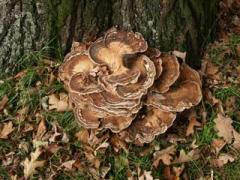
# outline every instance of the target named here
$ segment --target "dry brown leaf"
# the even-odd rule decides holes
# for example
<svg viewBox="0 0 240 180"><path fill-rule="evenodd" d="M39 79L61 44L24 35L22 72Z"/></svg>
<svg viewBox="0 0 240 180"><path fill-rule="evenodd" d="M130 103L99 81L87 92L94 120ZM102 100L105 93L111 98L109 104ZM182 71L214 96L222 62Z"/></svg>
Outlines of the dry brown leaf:
<svg viewBox="0 0 240 180"><path fill-rule="evenodd" d="M49 104L49 110L54 110L58 112L68 111L72 109L71 105L69 103L68 95L64 93L60 93L59 96L59 98L56 94L52 94L48 96L49 98L48 102Z"/></svg>
<svg viewBox="0 0 240 180"><path fill-rule="evenodd" d="M105 178L108 173L111 169L111 164L110 164L107 166L101 167L101 171L100 174L101 178Z"/></svg>
<svg viewBox="0 0 240 180"><path fill-rule="evenodd" d="M240 134L235 130L233 130L234 141L232 145L233 145L233 147L239 151L240 151Z"/></svg>
<svg viewBox="0 0 240 180"><path fill-rule="evenodd" d="M42 119L39 124L38 127L36 135L34 139L37 140L41 140L44 135L47 131L47 128L45 124L45 121Z"/></svg>
<svg viewBox="0 0 240 180"><path fill-rule="evenodd" d="M35 130L34 129L34 128L33 124L27 123L26 122L22 131L24 133L31 131Z"/></svg>
<svg viewBox="0 0 240 180"><path fill-rule="evenodd" d="M166 165L170 165L171 163L171 161L173 157L172 157L175 153L176 152L176 148L175 145L172 145L168 147L167 148L160 151L156 151L154 154L153 159L153 165L156 169L159 165L160 161L161 161Z"/></svg>
<svg viewBox="0 0 240 180"><path fill-rule="evenodd" d="M218 113L217 117L214 121L215 123L215 127L218 132L218 136L223 138L227 143L231 143L233 138L233 132L232 119L224 116L222 114Z"/></svg>
<svg viewBox="0 0 240 180"><path fill-rule="evenodd" d="M184 143L188 142L187 141L185 138L181 137L177 136L179 135L173 134L169 134L166 139L167 141L173 144Z"/></svg>
<svg viewBox="0 0 240 180"><path fill-rule="evenodd" d="M141 176L140 175L138 179L141 180L153 180L153 178L151 174L153 172L144 170L143 174Z"/></svg>
<svg viewBox="0 0 240 180"><path fill-rule="evenodd" d="M61 147L57 144L53 143L55 144L50 144L46 146L43 147L49 152L53 154L57 152Z"/></svg>
<svg viewBox="0 0 240 180"><path fill-rule="evenodd" d="M68 161L67 161L63 163L62 163L60 167L64 167L64 169L68 170L72 170L73 168L73 166L76 161L77 160L70 160Z"/></svg>
<svg viewBox="0 0 240 180"><path fill-rule="evenodd" d="M77 139L79 141L86 144L88 143L90 135L89 134L88 130L87 129L83 129L81 130L75 134L75 136Z"/></svg>
<svg viewBox="0 0 240 180"><path fill-rule="evenodd" d="M169 168L171 167L167 166L164 168L164 172L163 176L164 174L164 179L169 180L180 180L180 177L184 169L184 166L183 165L179 167L175 167Z"/></svg>
<svg viewBox="0 0 240 180"><path fill-rule="evenodd" d="M107 149L109 147L109 143L105 141L105 142L102 143L98 146L96 148L94 152L95 155L97 155L97 151L101 149Z"/></svg>
<svg viewBox="0 0 240 180"><path fill-rule="evenodd" d="M30 156L31 156L31 160L30 160L27 158L25 159L23 163L24 169L24 177L27 179L31 176L37 172L36 169L36 168L43 167L45 162L45 160L39 161L37 160L41 154L41 152L39 148L37 148L34 153L33 151Z"/></svg>
<svg viewBox="0 0 240 180"><path fill-rule="evenodd" d="M190 146L192 149L195 149L199 147L199 145L195 142L198 140L194 139L193 140Z"/></svg>
<svg viewBox="0 0 240 180"><path fill-rule="evenodd" d="M9 134L11 134L13 132L14 128L12 122L12 121L7 122L9 123L4 123L3 126L2 130L0 132L0 139L7 139Z"/></svg>
<svg viewBox="0 0 240 180"><path fill-rule="evenodd" d="M19 79L25 76L27 72L27 70L24 70L18 73L14 76L14 79Z"/></svg>
<svg viewBox="0 0 240 180"><path fill-rule="evenodd" d="M114 136L110 138L110 142L115 152L118 152L122 149L127 152L127 143L116 135L114 135Z"/></svg>
<svg viewBox="0 0 240 180"><path fill-rule="evenodd" d="M198 149L191 150L191 151L187 153L182 149L181 151L180 149L180 153L178 158L173 161L173 164L179 163L183 163L199 159L200 157L200 153Z"/></svg>
<svg viewBox="0 0 240 180"><path fill-rule="evenodd" d="M226 154L221 154L217 159L213 159L211 162L213 166L218 167L222 167L229 162L233 162L235 160L234 157L230 156L232 155Z"/></svg>
<svg viewBox="0 0 240 180"><path fill-rule="evenodd" d="M0 112L4 109L7 104L8 100L9 100L7 96L5 95L0 102Z"/></svg>
<svg viewBox="0 0 240 180"><path fill-rule="evenodd" d="M186 131L186 136L188 136L194 134L194 127L201 127L201 123L196 120L196 117L192 117L189 119L189 123Z"/></svg>
<svg viewBox="0 0 240 180"><path fill-rule="evenodd" d="M90 146L84 146L84 153L87 160L97 169L99 169L100 165L100 163L101 163L99 159L94 155L93 150Z"/></svg>
<svg viewBox="0 0 240 180"><path fill-rule="evenodd" d="M221 150L226 144L226 142L224 140L220 139L214 139L212 142L211 146L213 149L216 155L217 154L221 151Z"/></svg>

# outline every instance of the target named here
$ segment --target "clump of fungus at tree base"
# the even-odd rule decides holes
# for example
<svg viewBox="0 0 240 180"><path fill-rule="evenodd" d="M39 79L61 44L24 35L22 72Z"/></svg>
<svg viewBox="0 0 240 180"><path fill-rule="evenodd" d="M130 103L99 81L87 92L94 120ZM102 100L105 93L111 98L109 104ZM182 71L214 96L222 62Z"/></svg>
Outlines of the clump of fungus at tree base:
<svg viewBox="0 0 240 180"><path fill-rule="evenodd" d="M69 98L74 108L74 112L77 122L85 128L92 129L110 129L113 133L117 133L124 138L126 142L143 143L149 143L158 135L164 133L173 123L178 113L197 105L201 100L202 96L201 89L201 81L198 72L193 69L184 62L179 61L177 57L172 53L161 53L157 48L150 48L140 33L121 31L113 28L106 32L104 36L91 43L74 43L70 53L66 55L64 63L60 66L59 73L60 78L64 83L66 88L69 93Z"/></svg>

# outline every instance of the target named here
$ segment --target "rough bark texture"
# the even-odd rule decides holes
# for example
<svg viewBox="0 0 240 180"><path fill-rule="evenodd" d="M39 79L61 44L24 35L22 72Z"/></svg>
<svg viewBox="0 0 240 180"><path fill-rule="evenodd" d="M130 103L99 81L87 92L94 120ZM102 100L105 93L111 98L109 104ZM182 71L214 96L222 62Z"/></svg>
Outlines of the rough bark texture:
<svg viewBox="0 0 240 180"><path fill-rule="evenodd" d="M10 71L17 66L23 55L33 50L38 50L45 45L52 47L66 53L69 49L73 40L77 41L90 39L101 34L110 27L117 25L121 28L141 32L148 41L150 45L157 47L164 51L176 49L188 52L190 61L192 65L199 65L200 50L211 38L214 32L214 27L218 0L212 0L210 1L202 0L111 0L0 0L0 70ZM51 53L52 57L57 54Z"/></svg>

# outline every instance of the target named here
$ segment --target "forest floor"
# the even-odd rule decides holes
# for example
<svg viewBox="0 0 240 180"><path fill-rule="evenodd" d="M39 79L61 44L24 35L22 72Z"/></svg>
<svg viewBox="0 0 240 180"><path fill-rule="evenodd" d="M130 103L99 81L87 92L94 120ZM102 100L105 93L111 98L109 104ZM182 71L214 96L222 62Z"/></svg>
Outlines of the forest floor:
<svg viewBox="0 0 240 180"><path fill-rule="evenodd" d="M41 51L27 54L18 62L19 72L11 76L1 74L0 85L0 179L102 179L159 179L227 179L236 180L240 178L240 58L240 27L234 24L236 20L234 10L229 7L222 6L218 40L207 47L202 60L202 67L199 71L202 78L202 86L203 98L201 103L195 108L185 112L166 133L160 135L151 143L140 147L133 144L128 144L114 136L108 131L101 132L89 131L79 127L75 121L68 100L67 94L57 76L60 60L52 60L44 56ZM231 11L231 16L225 15Z"/></svg>

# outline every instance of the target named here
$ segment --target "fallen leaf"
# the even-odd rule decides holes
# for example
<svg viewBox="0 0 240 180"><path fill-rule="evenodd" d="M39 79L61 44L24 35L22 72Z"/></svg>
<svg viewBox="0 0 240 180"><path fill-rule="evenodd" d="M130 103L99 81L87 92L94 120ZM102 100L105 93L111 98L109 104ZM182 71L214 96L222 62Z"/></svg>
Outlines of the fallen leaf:
<svg viewBox="0 0 240 180"><path fill-rule="evenodd" d="M156 151L153 156L153 165L156 169L159 165L160 161L162 161L165 165L169 165L171 164L172 156L173 155L175 154L176 150L176 149L175 145L174 145L167 147L167 148L160 151Z"/></svg>
<svg viewBox="0 0 240 180"><path fill-rule="evenodd" d="M101 178L105 178L108 173L111 169L111 164L110 164L107 166L101 167L101 171L100 174Z"/></svg>
<svg viewBox="0 0 240 180"><path fill-rule="evenodd" d="M233 133L234 141L232 145L233 145L233 147L239 151L240 151L240 134L235 130L233 130Z"/></svg>
<svg viewBox="0 0 240 180"><path fill-rule="evenodd" d="M39 161L37 160L41 154L42 153L38 147L35 151L36 152L32 152L30 156L31 156L31 160L30 160L27 158L25 159L23 163L24 169L24 177L27 179L31 176L37 172L36 169L36 168L43 167L45 162L45 160Z"/></svg>
<svg viewBox="0 0 240 180"><path fill-rule="evenodd" d="M87 144L90 136L88 130L87 129L83 129L81 130L75 134L75 136L77 139L79 141L83 143Z"/></svg>
<svg viewBox="0 0 240 180"><path fill-rule="evenodd" d="M216 155L218 155L221 150L226 144L226 142L224 140L220 139L214 139L211 144L211 146L213 149Z"/></svg>
<svg viewBox="0 0 240 180"><path fill-rule="evenodd" d="M102 143L95 149L94 154L97 155L97 151L100 149L107 149L108 146L109 148L109 143L108 142L104 142Z"/></svg>
<svg viewBox="0 0 240 180"><path fill-rule="evenodd" d="M12 121L7 122L9 123L4 123L3 126L2 130L0 132L0 138L3 139L7 139L9 134L11 134L13 132L14 128L12 122Z"/></svg>
<svg viewBox="0 0 240 180"><path fill-rule="evenodd" d="M217 159L213 159L211 162L213 166L218 167L222 167L229 162L233 162L235 160L231 155L227 154L221 154Z"/></svg>
<svg viewBox="0 0 240 180"><path fill-rule="evenodd" d="M182 173L184 169L184 166L183 165L179 167L172 167L172 168L168 166L167 165L164 169L163 176L164 174L164 179L169 180L180 180L180 176Z"/></svg>
<svg viewBox="0 0 240 180"><path fill-rule="evenodd" d="M151 174L153 172L144 170L143 174L137 179L142 180L153 180L153 178Z"/></svg>
<svg viewBox="0 0 240 180"><path fill-rule="evenodd" d="M193 139L193 140L190 146L192 149L195 149L199 147L198 143L197 145L196 143L196 139Z"/></svg>
<svg viewBox="0 0 240 180"><path fill-rule="evenodd" d="M196 117L192 117L189 119L189 123L186 131L186 136L188 136L194 134L194 127L201 127L201 123L196 120Z"/></svg>
<svg viewBox="0 0 240 180"><path fill-rule="evenodd" d="M25 76L27 72L27 70L24 70L18 73L14 76L14 79L19 79Z"/></svg>
<svg viewBox="0 0 240 180"><path fill-rule="evenodd" d="M110 138L110 142L115 152L119 152L122 148L126 153L127 151L127 145L125 141L118 137L118 135L114 135L114 136Z"/></svg>
<svg viewBox="0 0 240 180"><path fill-rule="evenodd" d="M52 94L48 96L49 98L48 102L49 104L49 110L56 110L58 112L68 111L72 109L70 103L69 105L68 95L64 93L60 93L59 96L59 98L56 94Z"/></svg>
<svg viewBox="0 0 240 180"><path fill-rule="evenodd" d="M2 100L0 102L0 112L4 109L7 104L9 99L8 98L6 95L4 96L3 96Z"/></svg>
<svg viewBox="0 0 240 180"><path fill-rule="evenodd" d="M45 121L42 119L39 124L38 126L36 135L34 139L37 140L41 140L44 135L47 131L47 128L45 124Z"/></svg>
<svg viewBox="0 0 240 180"><path fill-rule="evenodd" d="M34 129L34 126L33 125L29 123L25 123L24 127L22 131L24 133L31 131L35 130Z"/></svg>
<svg viewBox="0 0 240 180"><path fill-rule="evenodd" d="M181 151L180 149L180 153L178 158L173 161L173 164L183 163L199 159L200 157L200 153L198 149L191 150L191 151L187 153L182 149Z"/></svg>
<svg viewBox="0 0 240 180"><path fill-rule="evenodd" d="M57 152L61 147L57 144L53 143L55 144L50 144L46 146L43 147L49 152L53 154Z"/></svg>
<svg viewBox="0 0 240 180"><path fill-rule="evenodd" d="M166 139L167 141L173 144L184 143L188 142L187 141L185 138L181 137L177 136L179 135L173 134L169 134Z"/></svg>
<svg viewBox="0 0 240 180"><path fill-rule="evenodd" d="M219 113L217 116L218 117L214 120L215 124L215 127L218 132L218 136L223 138L227 143L231 143L233 138L233 132L232 119L224 116L223 115Z"/></svg>
<svg viewBox="0 0 240 180"><path fill-rule="evenodd" d="M60 167L64 167L66 170L72 170L73 168L73 164L77 161L75 160L71 160L67 161L63 163L62 163Z"/></svg>

